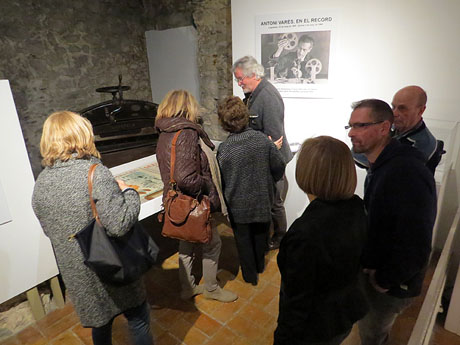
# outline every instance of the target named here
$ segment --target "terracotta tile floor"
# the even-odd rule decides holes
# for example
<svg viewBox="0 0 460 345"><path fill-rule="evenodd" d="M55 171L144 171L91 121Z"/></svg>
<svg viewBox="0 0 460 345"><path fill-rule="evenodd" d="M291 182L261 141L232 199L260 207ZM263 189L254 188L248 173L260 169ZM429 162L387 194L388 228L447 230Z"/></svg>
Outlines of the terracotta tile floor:
<svg viewBox="0 0 460 345"><path fill-rule="evenodd" d="M238 258L231 230L220 221L219 230L223 243L218 276L221 285L237 293L239 297L237 301L228 304L207 300L200 296L188 302L180 301L179 296L177 241L160 237L158 223L151 217L144 222L149 229L162 250L159 264L146 274L145 281L148 292L148 298L151 305L151 323L156 345L176 345L180 344L195 345L254 345L273 344L273 332L276 327L278 308L280 276L276 263L277 251L269 252L266 257L267 265L265 272L260 276L259 284L255 287L244 282L238 269ZM52 312L44 318L2 343L6 345L21 344L52 344L56 345L91 344L91 331L82 327L70 302L63 308ZM420 299L398 319L392 334L392 345L406 345L423 298ZM132 344L128 336L127 324L122 316L115 318L113 330L113 345ZM436 325L431 345L460 345L460 337L446 331L441 326ZM360 341L355 327L343 345L359 345ZM200 268L194 273L200 278Z"/></svg>

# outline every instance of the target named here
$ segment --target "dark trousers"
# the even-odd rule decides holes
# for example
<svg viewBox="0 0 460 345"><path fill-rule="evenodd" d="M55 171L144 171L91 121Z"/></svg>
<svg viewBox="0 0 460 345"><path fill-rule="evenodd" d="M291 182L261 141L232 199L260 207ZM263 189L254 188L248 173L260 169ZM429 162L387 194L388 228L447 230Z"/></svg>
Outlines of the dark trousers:
<svg viewBox="0 0 460 345"><path fill-rule="evenodd" d="M258 280L258 273L263 273L265 266L265 253L267 249L267 245L269 233L270 222L265 223L252 223L248 224L232 223L232 225L240 262L243 278L247 283L257 284Z"/></svg>
<svg viewBox="0 0 460 345"><path fill-rule="evenodd" d="M335 336L333 338L326 341L313 342L301 339L284 338L278 334L278 330L279 329L275 330L274 345L340 345L348 336L351 333L352 327L343 333Z"/></svg>
<svg viewBox="0 0 460 345"><path fill-rule="evenodd" d="M152 345L153 341L150 329L150 309L146 301L139 306L129 309L123 312L128 321L128 325L133 341L135 345ZM92 336L94 345L112 345L112 328L113 318L110 322L103 326L95 328L92 328Z"/></svg>
<svg viewBox="0 0 460 345"><path fill-rule="evenodd" d="M286 197L288 187L288 183L287 179L284 174L281 180L277 181L275 185L275 196L273 205L271 211L272 216L273 232L273 237L280 239L283 237L287 230L287 222L285 209L284 205L284 201Z"/></svg>

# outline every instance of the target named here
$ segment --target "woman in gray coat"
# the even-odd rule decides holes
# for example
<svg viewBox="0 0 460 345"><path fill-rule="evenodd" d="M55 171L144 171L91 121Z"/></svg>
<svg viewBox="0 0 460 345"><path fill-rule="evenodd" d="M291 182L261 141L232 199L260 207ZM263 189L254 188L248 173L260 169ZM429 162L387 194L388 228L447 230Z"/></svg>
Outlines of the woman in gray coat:
<svg viewBox="0 0 460 345"><path fill-rule="evenodd" d="M119 314L123 313L128 320L129 328L134 340L135 344L153 344L149 323L149 309L146 299L145 290L140 280L124 286L114 286L104 283L84 263L83 255L77 242L72 236L87 225L93 217L90 204L87 179L90 166L95 163L99 164L95 170L93 182L93 197L101 221L110 236L123 236L137 220L140 209L140 199L136 191L120 181L116 181L109 170L101 164L100 155L95 146L92 127L89 121L77 114L67 111L52 113L44 123L40 146L44 167L35 184L32 200L32 206L45 234L49 237L54 250L59 269L67 289L68 294L84 327L92 327L93 344L111 344L112 320Z"/></svg>

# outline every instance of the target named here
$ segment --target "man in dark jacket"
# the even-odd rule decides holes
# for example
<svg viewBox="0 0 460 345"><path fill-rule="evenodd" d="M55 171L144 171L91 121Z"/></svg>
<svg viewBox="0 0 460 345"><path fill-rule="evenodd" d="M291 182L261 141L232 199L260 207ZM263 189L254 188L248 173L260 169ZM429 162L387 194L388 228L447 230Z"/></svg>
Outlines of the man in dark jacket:
<svg viewBox="0 0 460 345"><path fill-rule="evenodd" d="M280 151L286 164L291 160L293 156L284 129L284 104L281 96L278 91L269 81L264 78L264 67L258 63L256 59L250 56L245 56L235 62L232 69L236 80L246 96L245 101L248 107L250 114L250 127L254 129L262 132L275 141L281 140L282 144ZM276 186L274 203L272 209L272 220L274 232L273 236L269 244L269 249L277 249L282 238L286 232L287 228L287 223L284 205L284 198L287 192L287 180L285 174L282 179L277 182Z"/></svg>
<svg viewBox="0 0 460 345"><path fill-rule="evenodd" d="M420 294L422 285L431 249L431 236L436 214L436 193L433 175L426 166L423 154L416 149L391 138L390 131L393 121L393 113L388 104L380 100L369 99L354 103L348 127L354 152L365 154L370 164L366 178L364 199L369 225L368 241L365 247L362 259L363 271L363 283L371 308L367 316L359 322L359 326L362 345L374 345L385 344L389 337L389 333L396 318L410 303L414 297Z"/></svg>

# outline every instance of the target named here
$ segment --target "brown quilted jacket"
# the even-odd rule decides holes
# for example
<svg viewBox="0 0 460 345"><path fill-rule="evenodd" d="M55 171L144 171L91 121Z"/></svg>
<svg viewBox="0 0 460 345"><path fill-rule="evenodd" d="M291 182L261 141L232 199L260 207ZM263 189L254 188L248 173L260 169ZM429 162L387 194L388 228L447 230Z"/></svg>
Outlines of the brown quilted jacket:
<svg viewBox="0 0 460 345"><path fill-rule="evenodd" d="M199 195L208 195L210 200L212 212L220 210L220 203L216 188L213 183L206 154L200 148L199 140L200 136L206 144L212 149L214 149L214 145L210 140L208 136L200 126L182 117L174 117L157 119L155 125L160 134L156 150L156 155L159 166L161 177L164 184L163 199L169 189L170 173L171 143L176 132L183 129L177 140L176 147L176 158L174 176L179 190L184 194L195 197Z"/></svg>

